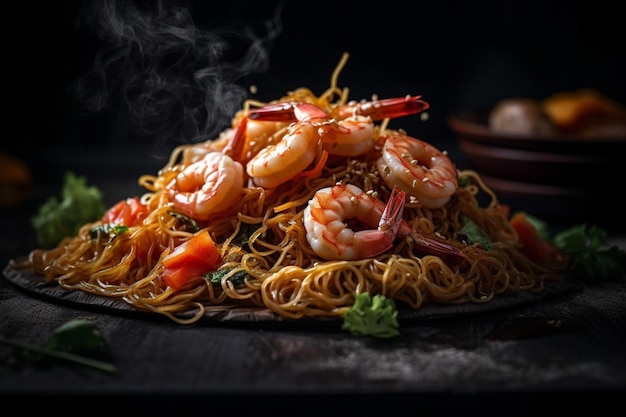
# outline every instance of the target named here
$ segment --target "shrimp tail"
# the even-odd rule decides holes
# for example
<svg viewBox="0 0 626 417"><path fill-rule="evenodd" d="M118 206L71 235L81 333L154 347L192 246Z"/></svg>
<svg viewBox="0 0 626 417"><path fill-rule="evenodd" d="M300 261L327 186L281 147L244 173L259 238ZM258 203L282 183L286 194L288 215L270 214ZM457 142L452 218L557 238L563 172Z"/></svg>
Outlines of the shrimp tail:
<svg viewBox="0 0 626 417"><path fill-rule="evenodd" d="M379 222L378 229L382 231L388 232L393 235L394 239L397 234L400 226L404 208L405 198L405 193L394 187L392 190L389 200L382 214Z"/></svg>
<svg viewBox="0 0 626 417"><path fill-rule="evenodd" d="M419 250L427 254L434 255L444 260L445 263L449 265L457 265L467 260L466 256L456 247L448 243L425 236L413 231L409 235L412 239Z"/></svg>
<svg viewBox="0 0 626 417"><path fill-rule="evenodd" d="M421 251L425 253L437 256L444 260L447 264L456 265L467 259L466 257L459 249L452 245L420 234L412 230L409 235L415 243L416 247ZM398 233L400 227L406 225L402 220L403 211L405 202L405 193L399 190L394 185L389 200L382 214L379 224L378 229L386 232L395 237Z"/></svg>
<svg viewBox="0 0 626 417"><path fill-rule="evenodd" d="M421 95L403 97L361 102L355 105L347 105L338 109L337 118L342 119L357 115L372 117L372 120L377 121L389 118L392 119L419 113L426 110L430 107L429 103L421 99Z"/></svg>
<svg viewBox="0 0 626 417"><path fill-rule="evenodd" d="M398 190L394 188L380 218L377 230L373 231L367 230L355 233L360 237L355 240L355 247L360 255L367 258L380 255L391 248L396 237L401 223L404 208L405 198L404 192Z"/></svg>
<svg viewBox="0 0 626 417"><path fill-rule="evenodd" d="M326 113L318 107L312 104L304 102L287 102L289 103L270 104L257 109L251 110L248 115L248 119L259 121L274 121L278 122L299 121L305 121L313 119L321 119L326 117Z"/></svg>
<svg viewBox="0 0 626 417"><path fill-rule="evenodd" d="M223 153L230 156L233 160L239 161L241 160L246 141L247 119L243 118L237 128L234 135L229 141L224 148Z"/></svg>

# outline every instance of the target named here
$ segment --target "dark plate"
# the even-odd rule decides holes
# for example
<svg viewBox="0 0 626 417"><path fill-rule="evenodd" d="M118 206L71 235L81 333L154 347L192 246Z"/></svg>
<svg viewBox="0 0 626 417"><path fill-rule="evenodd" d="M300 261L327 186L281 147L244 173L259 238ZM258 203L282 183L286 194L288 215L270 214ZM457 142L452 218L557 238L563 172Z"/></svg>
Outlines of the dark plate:
<svg viewBox="0 0 626 417"><path fill-rule="evenodd" d="M32 295L43 298L52 302L64 304L80 308L141 317L142 318L156 318L157 314L151 312L138 310L122 300L110 298L76 290L72 291L63 289L57 284L46 283L43 277L35 274L28 268L14 268L10 262L4 269L4 275L8 281ZM470 303L453 305L435 304L424 305L418 309L412 309L398 306L398 319L402 322L431 319L482 313L523 305L563 294L576 288L574 281L565 275L560 281L548 283L543 291L537 293L528 291L498 295L488 302L477 304ZM261 323L310 324L327 324L336 325L342 321L336 318L309 318L296 320L284 318L265 308L235 305L227 306L208 306L204 316L199 322ZM192 313L178 315L182 318L190 318Z"/></svg>

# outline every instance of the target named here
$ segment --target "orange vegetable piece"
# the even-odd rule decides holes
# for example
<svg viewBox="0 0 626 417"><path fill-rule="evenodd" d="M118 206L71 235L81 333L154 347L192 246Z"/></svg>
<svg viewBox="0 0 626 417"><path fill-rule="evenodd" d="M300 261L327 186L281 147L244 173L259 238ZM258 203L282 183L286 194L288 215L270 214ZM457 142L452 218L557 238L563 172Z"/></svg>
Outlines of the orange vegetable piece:
<svg viewBox="0 0 626 417"><path fill-rule="evenodd" d="M539 236L536 228L527 218L526 213L522 212L515 213L509 221L519 236L521 244L522 244L521 251L532 260L536 262L544 262L546 259L546 252L543 241Z"/></svg>
<svg viewBox="0 0 626 417"><path fill-rule="evenodd" d="M128 198L117 203L106 212L101 220L103 224L123 225L129 227L135 226L141 223L146 216L148 211L146 206L142 204L138 197L131 197L133 198Z"/></svg>
<svg viewBox="0 0 626 417"><path fill-rule="evenodd" d="M175 290L180 289L192 279L203 273L216 269L221 263L221 258L218 248L208 232L202 231L180 245L172 252L164 257L162 263L165 268L163 275L166 284Z"/></svg>

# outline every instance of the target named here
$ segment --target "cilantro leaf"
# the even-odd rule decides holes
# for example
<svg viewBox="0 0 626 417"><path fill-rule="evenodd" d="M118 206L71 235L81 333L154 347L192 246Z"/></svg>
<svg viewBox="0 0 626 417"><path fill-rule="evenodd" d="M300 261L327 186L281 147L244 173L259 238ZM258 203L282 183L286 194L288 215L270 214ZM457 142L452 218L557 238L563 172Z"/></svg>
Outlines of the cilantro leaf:
<svg viewBox="0 0 626 417"><path fill-rule="evenodd" d="M96 239L100 236L108 236L110 241L118 235L126 232L129 230L128 226L122 225L107 224L103 224L91 228L89 231L89 237L92 239Z"/></svg>
<svg viewBox="0 0 626 417"><path fill-rule="evenodd" d="M37 363L47 358L54 358L89 367L106 372L113 373L117 370L113 365L95 358L95 355L108 354L108 345L92 322L85 319L74 319L58 327L52 332L46 345L40 346L5 339L0 336L0 343L14 348L13 355L8 359L12 363Z"/></svg>
<svg viewBox="0 0 626 417"><path fill-rule="evenodd" d="M623 277L626 271L626 252L615 245L609 247L606 231L594 225L579 224L562 231L554 236L553 241L554 245L565 252L572 260L574 270L586 281L597 281L613 279L617 277Z"/></svg>
<svg viewBox="0 0 626 417"><path fill-rule="evenodd" d="M479 227L477 223L467 216L462 216L463 223L464 223L459 233L464 236L470 246L475 243L480 243L486 251L492 249L492 244L489 238L483 230Z"/></svg>
<svg viewBox="0 0 626 417"><path fill-rule="evenodd" d="M53 349L69 352L101 353L108 353L108 346L99 331L91 320L77 318L65 323L57 328L52 332L48 341L46 347Z"/></svg>
<svg viewBox="0 0 626 417"><path fill-rule="evenodd" d="M214 271L203 274L203 276L209 280L214 286L219 286L224 276L225 276L233 270L231 269L222 269L220 270ZM250 276L248 274L245 270L239 270L227 279L234 285L241 285L245 283L245 279Z"/></svg>

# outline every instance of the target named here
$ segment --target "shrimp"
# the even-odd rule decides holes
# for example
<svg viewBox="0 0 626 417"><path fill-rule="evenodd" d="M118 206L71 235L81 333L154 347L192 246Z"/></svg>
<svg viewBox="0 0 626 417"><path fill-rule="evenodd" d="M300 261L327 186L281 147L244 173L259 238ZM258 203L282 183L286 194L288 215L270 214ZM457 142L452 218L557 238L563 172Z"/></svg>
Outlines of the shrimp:
<svg viewBox="0 0 626 417"><path fill-rule="evenodd" d="M375 146L375 127L370 117L355 115L342 120L325 122L320 124L318 130L323 148L328 151L328 154L348 157L361 155L370 151Z"/></svg>
<svg viewBox="0 0 626 417"><path fill-rule="evenodd" d="M396 186L404 192L408 198L416 199L424 206L428 208L439 208L446 204L458 188L458 174L456 168L447 155L432 145L399 132L393 132L384 137L385 141L383 147L381 157L376 161L377 168L384 182L390 187Z"/></svg>
<svg viewBox="0 0 626 417"><path fill-rule="evenodd" d="M251 111L247 117L251 122L281 122L294 121L287 134L276 144L265 147L248 161L246 171L256 185L266 188L273 188L292 179L307 168L316 158L318 145L329 154L348 157L361 155L370 151L376 143L376 130L373 122L388 117L398 117L419 112L428 108L428 103L420 100L421 96L407 96L407 97L348 104L329 114L315 105L305 102L289 102L272 104Z"/></svg>
<svg viewBox="0 0 626 417"><path fill-rule="evenodd" d="M347 260L355 260L375 257L391 248L395 239L404 207L404 192L393 193L386 206L382 201L372 197L356 186L351 184L340 184L332 187L323 188L317 191L304 210L303 219L307 232L306 237L314 252L323 259L330 260L336 259ZM368 227L374 227L378 225L376 229L368 229L354 232L344 221L354 218Z"/></svg>
<svg viewBox="0 0 626 417"><path fill-rule="evenodd" d="M382 120L388 118L393 119L422 112L429 108L429 103L423 100L420 94L415 96L407 96L399 98L394 98L378 100L356 102L352 101L347 104L336 109L332 112L331 116L337 119L341 120L351 116L359 115L371 117L375 121Z"/></svg>
<svg viewBox="0 0 626 417"><path fill-rule="evenodd" d="M371 258L379 255L392 248L396 237L410 237L420 251L439 257L449 264L458 264L466 259L465 255L456 247L445 242L419 234L402 218L404 209L405 193L394 187L387 204L369 194L353 184L339 184L316 191L303 213L303 221L307 231L306 238L314 252L324 260L355 260ZM371 229L357 231L352 230L345 221L353 219Z"/></svg>
<svg viewBox="0 0 626 417"><path fill-rule="evenodd" d="M252 179L255 185L267 188L274 188L294 178L308 167L315 159L319 152L319 147L332 154L340 154L352 153L356 150L360 152L365 152L373 147L374 143L373 139L374 127L369 118L353 118L343 123L338 123L326 120L326 112L309 103L283 103L269 105L248 115L250 122L287 121L295 117L298 121L290 125L287 132L278 143L266 146L250 159L246 166L246 172ZM364 140L367 135L371 136L370 143ZM330 150L324 147L327 143Z"/></svg>
<svg viewBox="0 0 626 417"><path fill-rule="evenodd" d="M293 178L308 167L315 159L319 137L316 127L312 123L301 122L291 125L286 135L276 144L261 149L246 165L246 172L252 179L255 185L265 188L273 188Z"/></svg>
<svg viewBox="0 0 626 417"><path fill-rule="evenodd" d="M346 156L356 156L368 152L374 145L375 128L371 117L359 114L344 114L341 119L330 118L323 110L316 106L306 102L286 103L269 105L256 110L250 113L249 118L257 123L262 120L266 123L271 120L288 121L298 121L302 123L310 123L318 128L318 134L323 146L331 155Z"/></svg>
<svg viewBox="0 0 626 417"><path fill-rule="evenodd" d="M221 132L217 138L208 140L207 141L195 144L185 147L182 153L182 157L181 164L186 167L193 163L200 161L210 152L222 152L233 139L235 133L235 129L230 128Z"/></svg>
<svg viewBox="0 0 626 417"><path fill-rule="evenodd" d="M377 99L370 101L352 101L335 109L330 110L328 114L318 107L308 103L298 103L290 102L268 105L254 110L249 114L250 119L261 121L290 121L321 118L341 120L354 116L370 116L375 122L388 118L393 119L419 113L426 110L430 107L429 103L423 100L421 95L409 96L399 98Z"/></svg>
<svg viewBox="0 0 626 417"><path fill-rule="evenodd" d="M188 216L200 220L206 220L214 213L224 210L231 206L242 194L244 182L244 175L243 166L225 153L214 151L208 153L200 160L189 165L174 177L166 186L166 190L173 202L174 206Z"/></svg>

